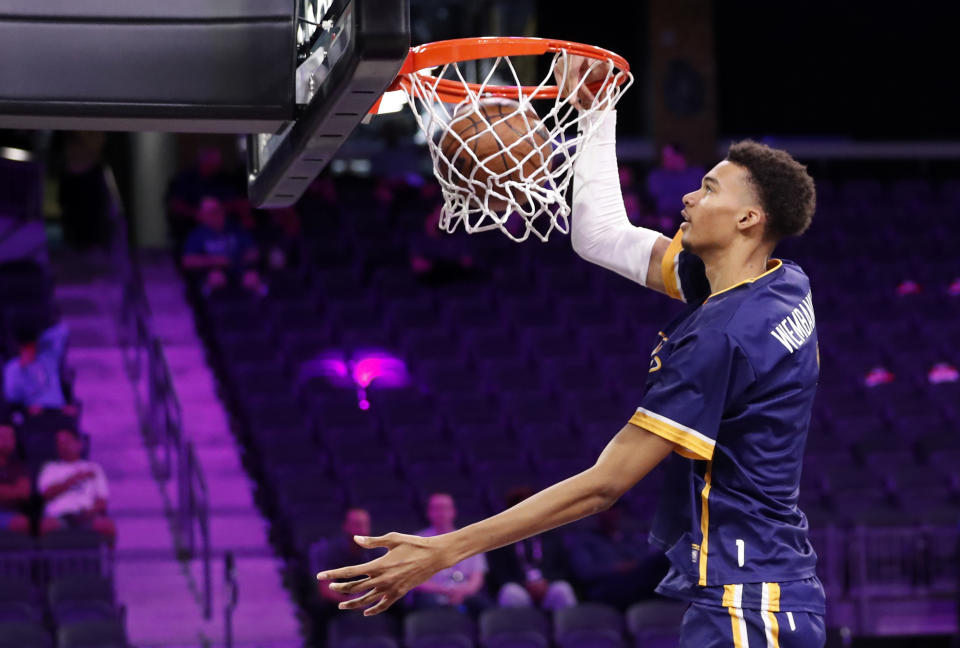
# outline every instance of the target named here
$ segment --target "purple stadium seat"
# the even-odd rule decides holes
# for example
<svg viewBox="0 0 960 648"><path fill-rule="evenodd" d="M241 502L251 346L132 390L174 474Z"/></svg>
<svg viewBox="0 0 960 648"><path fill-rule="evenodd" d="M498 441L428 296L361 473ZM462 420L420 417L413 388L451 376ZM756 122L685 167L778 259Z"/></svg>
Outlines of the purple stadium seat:
<svg viewBox="0 0 960 648"><path fill-rule="evenodd" d="M405 359L410 367L416 369L425 364L442 361L459 366L463 365L467 356L461 352L461 345L457 337L445 329L433 327L428 329L407 331L402 332L399 338L399 343Z"/></svg>
<svg viewBox="0 0 960 648"><path fill-rule="evenodd" d="M493 462L509 461L521 455L523 451L517 447L516 442L505 429L492 427L467 435L460 434L455 436L457 445L460 449L467 463L474 466Z"/></svg>
<svg viewBox="0 0 960 648"><path fill-rule="evenodd" d="M599 384L603 384L603 376L591 363L575 358L564 358L560 361L552 362L545 360L540 363L543 377L545 382L558 398L563 399L569 395L573 397L582 390L587 390L595 387Z"/></svg>
<svg viewBox="0 0 960 648"><path fill-rule="evenodd" d="M437 648L444 647L473 648L476 633L473 621L469 617L452 607L438 607L410 612L404 619L404 637L406 648Z"/></svg>
<svg viewBox="0 0 960 648"><path fill-rule="evenodd" d="M554 614L553 622L555 642L561 648L620 648L625 645L623 634L624 625L622 615L614 608L600 603L582 603L575 606L558 610Z"/></svg>
<svg viewBox="0 0 960 648"><path fill-rule="evenodd" d="M397 635L397 624L396 619L389 615L364 616L358 610L349 612L340 612L331 619L327 627L327 643L330 648L344 648L343 643L348 640L381 637L395 639Z"/></svg>
<svg viewBox="0 0 960 648"><path fill-rule="evenodd" d="M549 648L549 621L544 613L535 608L513 607L515 608L499 608L487 610L480 616L479 623L480 642L483 648Z"/></svg>
<svg viewBox="0 0 960 648"><path fill-rule="evenodd" d="M505 320L510 322L517 327L540 326L551 326L559 323L553 300L533 299L529 296L501 299L501 312Z"/></svg>
<svg viewBox="0 0 960 648"><path fill-rule="evenodd" d="M558 407L558 403L551 398L549 394L544 392L514 393L508 392L503 398L504 411L506 412L515 428L533 424L552 424L559 425L565 420L563 411Z"/></svg>
<svg viewBox="0 0 960 648"><path fill-rule="evenodd" d="M581 297L573 297L564 299L559 302L559 311L560 321L573 329L583 326L598 325L604 325L610 321L612 308L610 304L603 299L592 295Z"/></svg>
<svg viewBox="0 0 960 648"><path fill-rule="evenodd" d="M500 328L491 329L471 329L463 332L461 339L461 347L465 353L475 364L487 359L504 359L517 357L521 342L520 338L516 333L504 331Z"/></svg>
<svg viewBox="0 0 960 648"><path fill-rule="evenodd" d="M830 494L829 500L836 519L846 524L874 526L897 526L902 525L909 520L909 516L903 511L892 505L892 500L884 494L882 486L878 484L866 484L855 489L836 491Z"/></svg>
<svg viewBox="0 0 960 648"><path fill-rule="evenodd" d="M438 434L441 431L437 428L415 428L403 436L398 434L394 444L395 452L401 465L408 468L420 465L455 464L459 462L459 454L456 446Z"/></svg>
<svg viewBox="0 0 960 648"><path fill-rule="evenodd" d="M633 639L635 648L661 648L674 647L679 643L681 621L687 608L687 603L677 601L661 599L636 603L628 608L625 615L628 631Z"/></svg>
<svg viewBox="0 0 960 648"><path fill-rule="evenodd" d="M395 638L383 636L372 636L370 637L348 637L338 644L336 644L336 648L400 648Z"/></svg>
<svg viewBox="0 0 960 648"><path fill-rule="evenodd" d="M440 325L440 319L431 301L407 301L409 302L392 303L388 306L387 319L391 328L395 334L402 334L412 329L421 330L434 328Z"/></svg>
<svg viewBox="0 0 960 648"><path fill-rule="evenodd" d="M444 414L451 431L455 435L459 434L458 429L464 426L493 425L501 425L501 415L497 400L491 398L482 394L477 390L472 390L468 393L452 394L445 391L437 395L437 407Z"/></svg>

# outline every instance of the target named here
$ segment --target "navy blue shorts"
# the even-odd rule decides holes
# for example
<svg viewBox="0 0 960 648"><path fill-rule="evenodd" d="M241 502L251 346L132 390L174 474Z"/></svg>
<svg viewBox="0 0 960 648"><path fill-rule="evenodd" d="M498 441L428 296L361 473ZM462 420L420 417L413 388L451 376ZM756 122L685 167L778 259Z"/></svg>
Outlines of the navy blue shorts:
<svg viewBox="0 0 960 648"><path fill-rule="evenodd" d="M826 642L825 625L822 616L807 612L774 612L693 604L687 609L682 622L680 648L822 648Z"/></svg>

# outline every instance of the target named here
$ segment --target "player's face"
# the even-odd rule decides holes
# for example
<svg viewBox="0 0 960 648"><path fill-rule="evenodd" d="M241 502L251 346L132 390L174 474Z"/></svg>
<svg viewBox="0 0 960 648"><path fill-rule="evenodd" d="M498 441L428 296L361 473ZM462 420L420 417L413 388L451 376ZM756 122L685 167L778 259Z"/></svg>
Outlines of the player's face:
<svg viewBox="0 0 960 648"><path fill-rule="evenodd" d="M683 249L698 255L714 250L727 248L732 242L738 231L737 222L749 209L756 209L754 193L747 170L724 159L704 176L699 188L683 196L684 209L682 213L686 222L681 224Z"/></svg>

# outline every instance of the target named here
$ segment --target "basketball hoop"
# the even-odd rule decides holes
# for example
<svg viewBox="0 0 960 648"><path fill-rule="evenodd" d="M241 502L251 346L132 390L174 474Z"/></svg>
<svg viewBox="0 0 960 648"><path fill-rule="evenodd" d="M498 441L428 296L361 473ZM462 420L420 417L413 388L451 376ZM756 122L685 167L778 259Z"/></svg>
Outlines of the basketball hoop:
<svg viewBox="0 0 960 648"><path fill-rule="evenodd" d="M469 234L497 229L518 243L533 235L545 242L554 230L568 234L570 207L566 199L575 161L583 143L592 137L600 120L587 118L610 111L633 81L628 64L621 56L601 48L567 41L525 37L454 39L413 47L390 91L402 91L426 139L444 201L439 227L451 233L461 226ZM574 96L584 87L596 97L592 105L580 110L567 101L554 81L555 70L564 79L573 54L589 60L588 67L570 94ZM523 84L511 57L548 55L552 55L547 73L536 85ZM510 100L508 112L499 107L495 117L488 116L484 104L493 99ZM480 83L468 82L463 68L466 61L478 61ZM510 141L505 141L503 124L518 133L518 123L525 130ZM472 127L460 132L455 123L468 116ZM478 144L495 147L495 153L477 155ZM468 163L450 159L452 149Z"/></svg>

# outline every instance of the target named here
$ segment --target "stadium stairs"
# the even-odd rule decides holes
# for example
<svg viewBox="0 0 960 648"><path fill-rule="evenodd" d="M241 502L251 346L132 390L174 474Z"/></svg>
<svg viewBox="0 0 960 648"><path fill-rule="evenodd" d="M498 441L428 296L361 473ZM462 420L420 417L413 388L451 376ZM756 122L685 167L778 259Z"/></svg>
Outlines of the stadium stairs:
<svg viewBox="0 0 960 648"><path fill-rule="evenodd" d="M185 434L194 442L207 483L210 501L210 527L213 562L213 618L203 620L200 601L201 561L183 562L177 558L167 503L176 501L176 481L159 482L151 475L150 458L138 431L137 397L125 371L116 329L120 292L104 259L98 264L89 257L60 260L55 297L72 332L69 363L75 372L75 389L83 407L82 427L93 438L91 459L102 463L110 485L109 512L118 525L115 576L118 599L128 606L127 627L130 640L136 646L223 646L224 625L223 556L228 551L235 553L239 598L233 618L234 645L282 648L302 645L295 608L281 581L281 565L269 547L266 524L254 505L251 483L246 477L199 340L194 331L192 315L182 295L183 287L172 265L166 259L144 265L145 288L153 311L153 327L160 337L182 406Z"/></svg>

